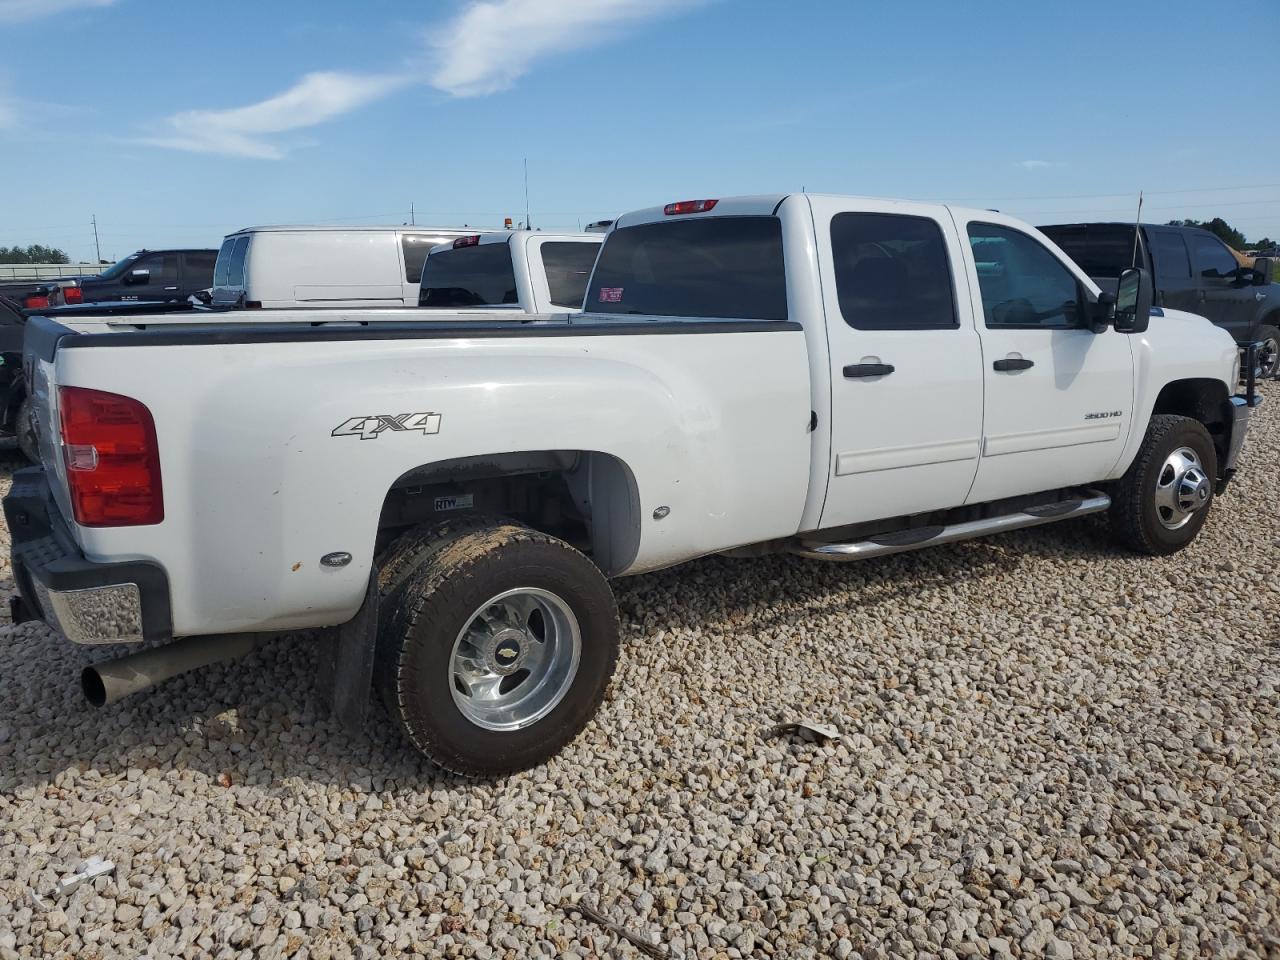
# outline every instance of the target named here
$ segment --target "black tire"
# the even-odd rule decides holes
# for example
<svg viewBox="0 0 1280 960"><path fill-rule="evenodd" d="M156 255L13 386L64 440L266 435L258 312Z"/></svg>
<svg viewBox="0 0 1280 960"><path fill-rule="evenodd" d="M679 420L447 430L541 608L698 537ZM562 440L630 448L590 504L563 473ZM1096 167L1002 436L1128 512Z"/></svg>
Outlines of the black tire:
<svg viewBox="0 0 1280 960"><path fill-rule="evenodd" d="M1183 416L1162 414L1153 416L1135 460L1121 479L1114 484L1110 517L1112 532L1120 543L1138 552L1153 555L1167 555L1179 551L1193 540L1205 522L1212 506L1214 481L1216 476L1216 451L1209 433L1199 421ZM1205 497L1183 525L1172 530L1163 522L1157 509L1156 491L1166 469L1166 462L1179 448L1188 448L1196 454L1208 481Z"/></svg>
<svg viewBox="0 0 1280 960"><path fill-rule="evenodd" d="M395 543L384 558L379 581L384 595L374 680L380 695L412 745L441 768L467 776L496 777L536 766L555 754L579 734L600 707L616 664L619 642L617 606L606 578L590 560L567 543L509 521L473 518L416 531ZM455 702L451 658L460 633L494 597L517 588L531 588L555 595L571 610L582 635L577 668L561 698L546 714L513 731L489 729L471 720Z"/></svg>
<svg viewBox="0 0 1280 960"><path fill-rule="evenodd" d="M39 447L32 414L32 399L28 396L21 402L15 419L14 430L20 452L32 463L38 464L40 460Z"/></svg>
<svg viewBox="0 0 1280 960"><path fill-rule="evenodd" d="M1259 379L1274 379L1280 372L1280 330L1271 325L1264 325L1259 328L1256 340L1263 344L1259 356Z"/></svg>

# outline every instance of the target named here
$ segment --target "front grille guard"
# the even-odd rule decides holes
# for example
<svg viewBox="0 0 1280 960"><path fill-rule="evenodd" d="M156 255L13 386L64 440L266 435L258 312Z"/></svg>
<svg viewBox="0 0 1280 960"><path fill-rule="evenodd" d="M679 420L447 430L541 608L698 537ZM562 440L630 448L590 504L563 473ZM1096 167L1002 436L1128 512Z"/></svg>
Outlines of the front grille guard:
<svg viewBox="0 0 1280 960"><path fill-rule="evenodd" d="M1243 389L1243 395L1249 407L1257 406L1257 381L1260 373L1259 360L1261 351L1264 346L1262 342L1253 342L1246 344L1241 344L1239 348L1241 353L1241 385Z"/></svg>

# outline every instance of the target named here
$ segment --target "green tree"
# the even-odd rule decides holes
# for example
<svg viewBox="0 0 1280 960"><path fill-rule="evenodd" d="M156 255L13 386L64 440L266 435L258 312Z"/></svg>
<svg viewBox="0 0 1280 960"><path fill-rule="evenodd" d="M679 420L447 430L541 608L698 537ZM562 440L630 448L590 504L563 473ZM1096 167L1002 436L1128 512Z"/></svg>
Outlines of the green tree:
<svg viewBox="0 0 1280 960"><path fill-rule="evenodd" d="M1213 233L1230 246L1236 249L1241 249L1248 246L1245 236L1219 216L1209 221L1198 221L1190 219L1169 221L1169 225L1203 228Z"/></svg>
<svg viewBox="0 0 1280 960"><path fill-rule="evenodd" d="M0 247L0 263L7 264L65 264L70 262L66 253L60 249L49 247L39 244L32 244L26 247L17 246L7 247Z"/></svg>

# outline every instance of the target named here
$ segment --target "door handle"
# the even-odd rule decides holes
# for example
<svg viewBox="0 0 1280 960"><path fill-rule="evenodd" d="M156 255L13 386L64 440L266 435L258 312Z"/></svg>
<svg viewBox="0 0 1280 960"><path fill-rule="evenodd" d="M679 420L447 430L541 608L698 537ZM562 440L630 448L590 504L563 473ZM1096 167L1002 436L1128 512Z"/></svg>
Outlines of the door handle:
<svg viewBox="0 0 1280 960"><path fill-rule="evenodd" d="M891 374L896 370L892 364L876 363L859 363L861 364L846 365L843 369L844 378L863 378L883 376Z"/></svg>
<svg viewBox="0 0 1280 960"><path fill-rule="evenodd" d="M1023 358L1005 358L993 362L993 369L1000 372L1019 371L1028 369L1034 366L1034 361Z"/></svg>

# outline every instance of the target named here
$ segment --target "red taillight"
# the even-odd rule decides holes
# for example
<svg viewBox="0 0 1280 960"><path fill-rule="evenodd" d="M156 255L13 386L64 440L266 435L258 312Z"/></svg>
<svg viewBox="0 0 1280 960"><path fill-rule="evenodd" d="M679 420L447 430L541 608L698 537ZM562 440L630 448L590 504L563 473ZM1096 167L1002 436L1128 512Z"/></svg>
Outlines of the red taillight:
<svg viewBox="0 0 1280 960"><path fill-rule="evenodd" d="M105 527L158 524L164 519L163 500L158 447L152 414L144 404L126 396L78 387L58 387L63 453L74 518L82 526Z"/></svg>
<svg viewBox="0 0 1280 960"><path fill-rule="evenodd" d="M479 235L471 235L457 238L452 245L454 249L478 245L481 239Z"/></svg>
<svg viewBox="0 0 1280 960"><path fill-rule="evenodd" d="M705 199L703 200L695 200L681 201L667 204L664 208L664 215L676 215L706 212L711 210L717 205L718 199Z"/></svg>
<svg viewBox="0 0 1280 960"><path fill-rule="evenodd" d="M31 294L24 298L23 304L26 309L41 309L48 308L50 304L48 296L44 294Z"/></svg>
<svg viewBox="0 0 1280 960"><path fill-rule="evenodd" d="M70 286L61 289L64 304L79 304L83 303L83 292L81 288L77 286Z"/></svg>

